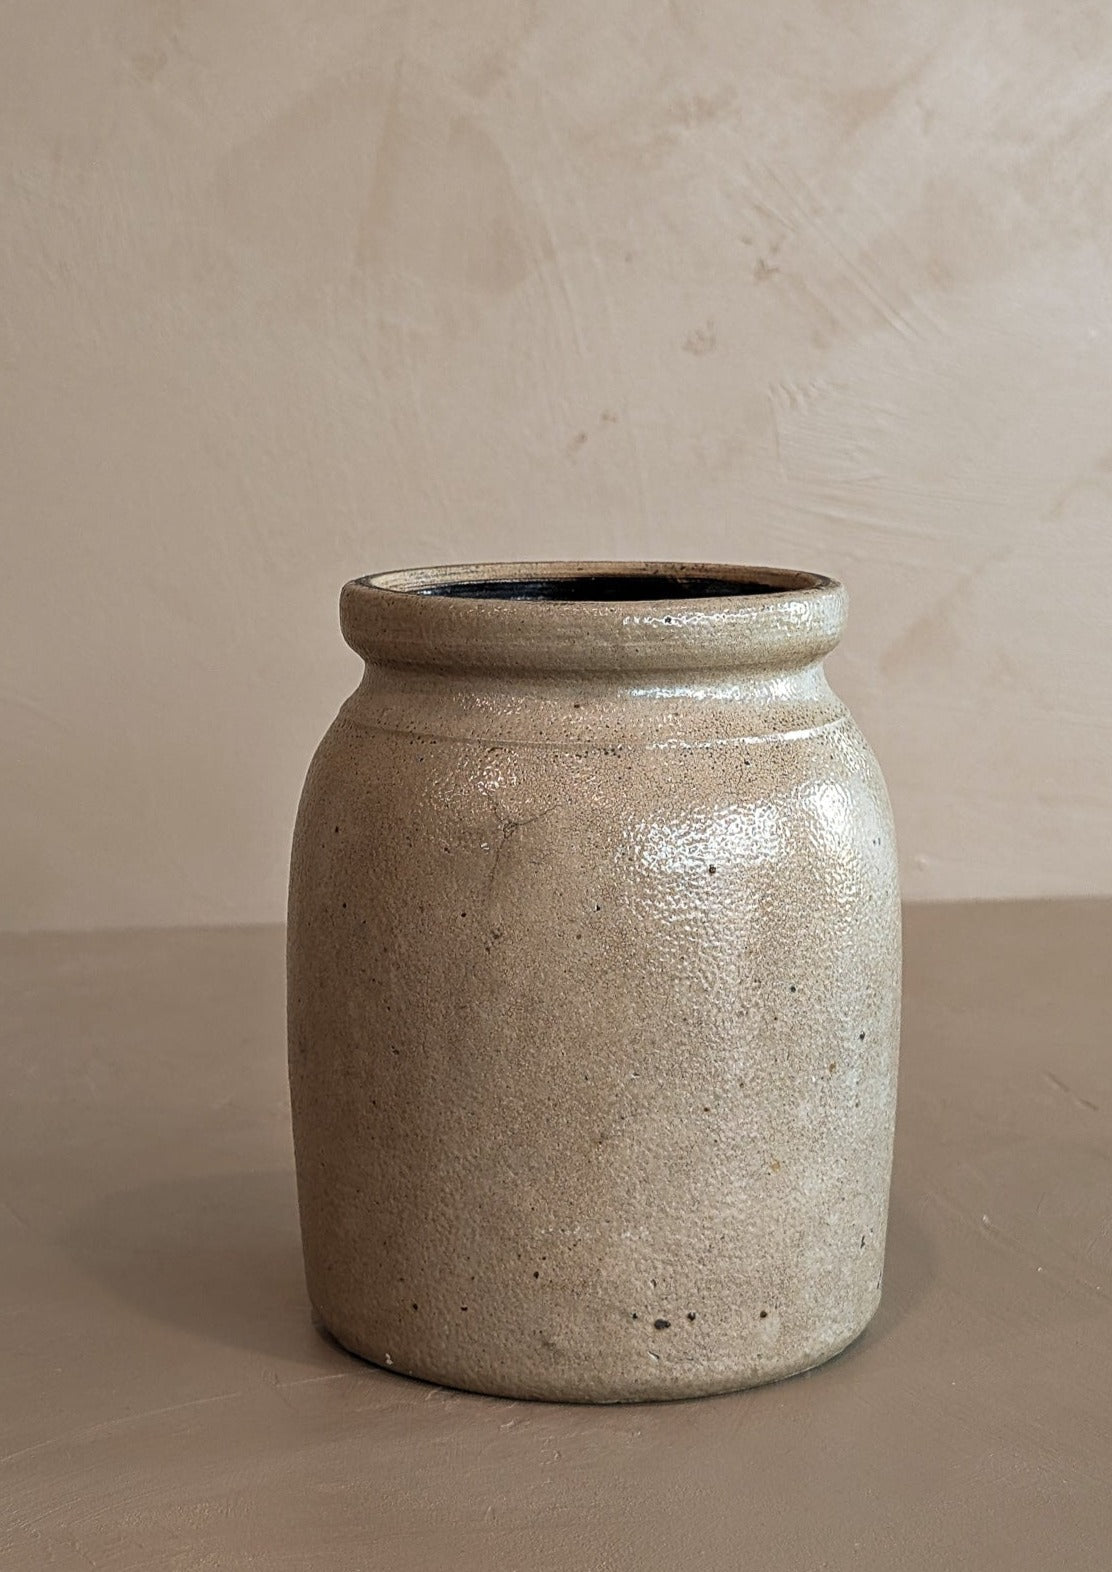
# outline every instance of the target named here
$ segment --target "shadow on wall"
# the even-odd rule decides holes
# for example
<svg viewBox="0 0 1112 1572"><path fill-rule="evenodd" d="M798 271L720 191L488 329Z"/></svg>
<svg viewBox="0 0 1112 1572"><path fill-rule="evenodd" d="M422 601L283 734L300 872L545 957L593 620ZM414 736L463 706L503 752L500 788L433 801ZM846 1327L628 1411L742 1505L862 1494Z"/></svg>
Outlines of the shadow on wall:
<svg viewBox="0 0 1112 1572"><path fill-rule="evenodd" d="M75 1217L59 1241L67 1256L86 1273L148 1318L178 1326L212 1342L251 1349L270 1357L322 1359L326 1346L313 1327L304 1285L294 1175L285 1169L229 1172L154 1183L109 1194Z"/></svg>
<svg viewBox="0 0 1112 1572"><path fill-rule="evenodd" d="M304 1285L293 1174L285 1170L223 1173L156 1183L110 1194L76 1217L59 1242L76 1265L146 1317L178 1327L212 1342L251 1349L271 1358L296 1358L334 1367L369 1368L342 1351L326 1333L313 1327ZM898 1177L891 1208L884 1299L868 1332L842 1356L843 1361L867 1357L870 1349L889 1336L922 1299L934 1275L929 1240L899 1192Z"/></svg>

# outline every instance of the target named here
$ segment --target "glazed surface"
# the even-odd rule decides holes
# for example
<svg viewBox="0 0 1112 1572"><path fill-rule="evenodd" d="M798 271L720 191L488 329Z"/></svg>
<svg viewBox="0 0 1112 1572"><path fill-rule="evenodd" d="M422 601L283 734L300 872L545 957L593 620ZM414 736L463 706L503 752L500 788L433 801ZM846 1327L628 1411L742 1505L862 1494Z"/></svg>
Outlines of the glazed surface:
<svg viewBox="0 0 1112 1572"><path fill-rule="evenodd" d="M691 1395L770 1380L821 1362L861 1332L880 1300L894 1107L899 995L899 914L891 817L880 773L863 738L808 653L698 672L696 627L678 670L460 669L396 660L387 640L368 672L317 751L299 813L291 880L289 955L290 1066L307 1281L316 1310L342 1343L376 1362L447 1384L515 1395L597 1401ZM453 610L490 612L489 602L456 600Z"/></svg>

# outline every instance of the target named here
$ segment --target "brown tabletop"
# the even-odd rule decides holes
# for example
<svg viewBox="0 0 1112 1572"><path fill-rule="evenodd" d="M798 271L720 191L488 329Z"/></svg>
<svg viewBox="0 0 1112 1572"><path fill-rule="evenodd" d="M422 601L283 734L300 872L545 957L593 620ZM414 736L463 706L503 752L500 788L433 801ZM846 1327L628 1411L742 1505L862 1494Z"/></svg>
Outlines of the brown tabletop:
<svg viewBox="0 0 1112 1572"><path fill-rule="evenodd" d="M827 1368L749 1393L673 1404L597 1409L484 1399L422 1384L353 1360L311 1328L301 1278L284 1077L282 933L272 928L0 939L3 1011L0 1074L0 1565L6 1569L320 1569L324 1572L676 1569L1098 1569L1112 1561L1112 902L923 906L907 911L906 1007L897 1158L883 1306L866 1336Z"/></svg>

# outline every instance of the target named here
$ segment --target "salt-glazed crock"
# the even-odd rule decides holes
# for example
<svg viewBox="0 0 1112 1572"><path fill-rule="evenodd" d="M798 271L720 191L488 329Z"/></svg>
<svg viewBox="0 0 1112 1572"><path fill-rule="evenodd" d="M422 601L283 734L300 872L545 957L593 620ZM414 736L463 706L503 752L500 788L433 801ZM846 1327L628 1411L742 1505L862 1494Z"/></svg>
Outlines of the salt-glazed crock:
<svg viewBox="0 0 1112 1572"><path fill-rule="evenodd" d="M353 581L341 592L341 629L366 671L317 750L300 805L291 870L288 983L290 1072L301 1220L309 1294L318 1317L343 1345L375 1363L446 1385L517 1397L599 1402L675 1398L741 1388L803 1371L839 1352L864 1329L880 1299L893 1131L899 1007L899 911L892 820L879 768L856 726L825 680L822 662L842 633L847 597L838 582L812 573L720 565L516 563L395 572Z"/></svg>

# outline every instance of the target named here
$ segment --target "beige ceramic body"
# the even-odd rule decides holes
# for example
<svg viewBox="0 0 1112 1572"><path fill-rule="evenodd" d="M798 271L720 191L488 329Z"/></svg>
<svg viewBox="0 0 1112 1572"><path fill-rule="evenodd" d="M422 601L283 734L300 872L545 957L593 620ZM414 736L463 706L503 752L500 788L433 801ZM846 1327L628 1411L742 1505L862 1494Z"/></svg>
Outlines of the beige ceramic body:
<svg viewBox="0 0 1112 1572"><path fill-rule="evenodd" d="M343 1345L377 1363L443 1384L520 1397L596 1401L678 1397L740 1388L807 1369L839 1351L863 1330L880 1301L894 1113L899 1007L899 910L892 823L881 775L867 744L823 677L822 660L844 625L844 591L832 581L762 569L615 566L612 571L757 581L766 592L688 599L661 582L657 598L620 601L474 599L415 592L450 580L574 575L573 565L505 566L390 575L344 588L342 627L368 669L317 751L302 798L292 862L289 943L290 1074L308 1292L319 1316Z"/></svg>

